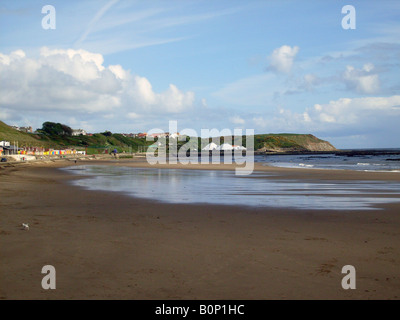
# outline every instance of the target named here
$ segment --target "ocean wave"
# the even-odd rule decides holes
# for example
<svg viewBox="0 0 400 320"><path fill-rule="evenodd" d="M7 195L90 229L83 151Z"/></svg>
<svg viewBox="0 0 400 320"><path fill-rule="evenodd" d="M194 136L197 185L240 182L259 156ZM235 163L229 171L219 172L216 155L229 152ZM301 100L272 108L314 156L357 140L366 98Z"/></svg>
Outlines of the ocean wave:
<svg viewBox="0 0 400 320"><path fill-rule="evenodd" d="M399 173L400 171L400 170L363 170L361 171L368 172L379 172L394 173Z"/></svg>
<svg viewBox="0 0 400 320"><path fill-rule="evenodd" d="M308 164L300 163L299 166L302 167L307 167L311 168L315 166L313 165Z"/></svg>

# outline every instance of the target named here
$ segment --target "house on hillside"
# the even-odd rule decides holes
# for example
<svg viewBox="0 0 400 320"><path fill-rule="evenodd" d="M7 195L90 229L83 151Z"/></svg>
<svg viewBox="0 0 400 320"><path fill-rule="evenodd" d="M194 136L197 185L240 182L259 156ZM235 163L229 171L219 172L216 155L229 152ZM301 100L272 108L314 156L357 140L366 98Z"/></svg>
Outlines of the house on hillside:
<svg viewBox="0 0 400 320"><path fill-rule="evenodd" d="M81 129L73 129L72 132L72 136L87 135L87 132L85 130Z"/></svg>
<svg viewBox="0 0 400 320"><path fill-rule="evenodd" d="M174 134L170 134L169 137L173 139L175 139L179 138L180 134L178 133L172 133Z"/></svg>
<svg viewBox="0 0 400 320"><path fill-rule="evenodd" d="M154 133L150 135L152 138L159 138L168 137L168 134L166 133Z"/></svg>
<svg viewBox="0 0 400 320"><path fill-rule="evenodd" d="M33 130L31 126L27 127L21 127L20 126L19 131L27 133L33 133Z"/></svg>
<svg viewBox="0 0 400 320"><path fill-rule="evenodd" d="M27 127L21 127L13 125L13 126L10 127L12 128L19 131L27 133L33 133L33 130L31 126Z"/></svg>
<svg viewBox="0 0 400 320"><path fill-rule="evenodd" d="M122 133L123 136L126 137L134 138L135 136L135 134L131 133Z"/></svg>

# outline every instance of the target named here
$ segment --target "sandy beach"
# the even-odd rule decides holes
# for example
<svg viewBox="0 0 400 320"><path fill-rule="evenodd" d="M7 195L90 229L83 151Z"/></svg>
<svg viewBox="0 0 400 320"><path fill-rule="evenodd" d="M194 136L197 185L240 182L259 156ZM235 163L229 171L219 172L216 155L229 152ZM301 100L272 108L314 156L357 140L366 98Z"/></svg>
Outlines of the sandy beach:
<svg viewBox="0 0 400 320"><path fill-rule="evenodd" d="M384 210L358 211L328 211L283 209L236 206L166 204L131 197L112 192L90 191L71 185L70 180L80 178L58 169L75 163L66 161L0 167L1 220L0 229L0 299L275 299L400 299L400 203L381 205ZM274 173L278 178L304 179L320 181L331 180L400 181L400 174L389 173L275 168L257 165L255 169ZM53 265L56 269L57 289L44 291L41 286L42 277L41 270L44 265ZM340 272L344 265L353 265L357 270L356 290L344 290L340 284L344 275ZM116 161L82 161L78 163L150 167L145 161L120 160ZM232 170L232 165L198 165L184 166L179 165L157 167ZM21 223L29 223L30 230L22 230Z"/></svg>

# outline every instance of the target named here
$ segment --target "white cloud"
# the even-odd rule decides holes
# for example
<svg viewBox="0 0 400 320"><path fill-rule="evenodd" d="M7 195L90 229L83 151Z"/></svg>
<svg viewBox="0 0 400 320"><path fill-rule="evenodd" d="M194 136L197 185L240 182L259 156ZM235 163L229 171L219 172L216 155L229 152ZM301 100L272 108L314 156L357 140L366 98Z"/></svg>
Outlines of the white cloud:
<svg viewBox="0 0 400 320"><path fill-rule="evenodd" d="M281 108L270 114L253 116L252 123L256 131L261 132L282 132L313 133L320 137L321 134L333 137L343 137L347 136L351 139L358 135L362 136L366 139L372 139L377 146L392 146L398 144L397 138L400 133L398 123L398 119L400 119L400 94L388 97L340 98L342 99L334 100L324 104L316 104L312 107L307 108L303 111L297 112ZM353 145L358 145L355 140ZM337 140L342 143L345 140Z"/></svg>
<svg viewBox="0 0 400 320"><path fill-rule="evenodd" d="M380 83L378 74L373 73L374 69L374 65L370 63L366 63L362 69L357 69L352 66L347 66L345 71L342 76L349 90L354 90L359 93L369 94L373 94L378 92L380 88Z"/></svg>
<svg viewBox="0 0 400 320"><path fill-rule="evenodd" d="M281 73L288 73L291 71L293 63L295 57L299 51L299 47L295 46L291 47L287 45L284 45L280 47L275 49L269 57L270 65L268 67L274 71Z"/></svg>
<svg viewBox="0 0 400 320"><path fill-rule="evenodd" d="M246 121L239 116L234 116L230 118L231 123L236 124L244 124L245 122Z"/></svg>
<svg viewBox="0 0 400 320"><path fill-rule="evenodd" d="M319 80L317 76L313 74L306 74L303 78L303 85L305 89L310 90L311 90L316 83L318 83Z"/></svg>
<svg viewBox="0 0 400 320"><path fill-rule="evenodd" d="M127 80L128 78L129 72L125 71L122 67L121 65L111 65L108 67L110 70L118 79L123 80Z"/></svg>
<svg viewBox="0 0 400 320"><path fill-rule="evenodd" d="M159 93L154 91L150 82L147 78L132 74L119 65L104 66L104 59L101 54L89 52L85 50L69 50L41 48L39 58L28 58L22 50L15 51L8 55L0 54L0 71L2 78L7 80L0 87L0 102L3 118L10 118L10 114L48 112L71 116L76 113L89 115L98 113L101 118L109 118L114 114L116 119L121 118L137 118L142 115L177 113L183 112L193 107L195 97L193 92L182 92L175 84L170 84L167 90Z"/></svg>
<svg viewBox="0 0 400 320"><path fill-rule="evenodd" d="M400 116L400 96L398 95L388 97L372 97L356 98L352 99L348 98L342 98L338 100L331 101L326 104L317 104L312 108L308 108L306 111L309 117L316 123L322 124L327 123L335 123L343 125L354 125L366 127L367 124L379 123L379 119L385 118L398 117Z"/></svg>
<svg viewBox="0 0 400 320"><path fill-rule="evenodd" d="M3 110L0 110L0 120L4 120L2 121L6 120L11 119L11 115L10 113Z"/></svg>
<svg viewBox="0 0 400 320"><path fill-rule="evenodd" d="M168 90L162 93L157 95L161 105L164 107L167 112L172 113L177 113L185 111L187 108L187 106L192 106L194 101L194 92L188 92L184 93L179 90L174 84L170 84Z"/></svg>
<svg viewBox="0 0 400 320"><path fill-rule="evenodd" d="M127 117L130 119L136 119L140 118L140 115L136 114L138 113L131 112L127 114Z"/></svg>

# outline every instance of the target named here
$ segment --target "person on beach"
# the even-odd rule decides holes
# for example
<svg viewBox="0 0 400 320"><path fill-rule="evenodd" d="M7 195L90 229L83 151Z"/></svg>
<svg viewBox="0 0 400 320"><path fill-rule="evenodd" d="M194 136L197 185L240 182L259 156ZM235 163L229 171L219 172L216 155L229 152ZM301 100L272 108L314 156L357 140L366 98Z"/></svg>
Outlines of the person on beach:
<svg viewBox="0 0 400 320"><path fill-rule="evenodd" d="M117 152L118 154L117 149L114 149L113 152L112 150L110 154L114 156L116 159L117 157Z"/></svg>

